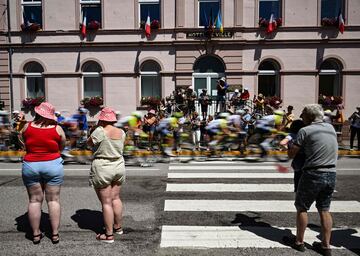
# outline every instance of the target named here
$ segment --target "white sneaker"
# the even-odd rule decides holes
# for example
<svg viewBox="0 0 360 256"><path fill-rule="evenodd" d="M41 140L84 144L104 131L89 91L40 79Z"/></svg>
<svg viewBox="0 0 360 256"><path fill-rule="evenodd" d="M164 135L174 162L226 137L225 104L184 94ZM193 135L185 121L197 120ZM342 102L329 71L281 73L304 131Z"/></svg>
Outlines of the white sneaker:
<svg viewBox="0 0 360 256"><path fill-rule="evenodd" d="M166 155L171 156L175 156L172 151L171 149L165 149L164 152Z"/></svg>
<svg viewBox="0 0 360 256"><path fill-rule="evenodd" d="M122 235L124 233L122 227L121 227L117 229L114 228L114 233L119 234L117 235Z"/></svg>

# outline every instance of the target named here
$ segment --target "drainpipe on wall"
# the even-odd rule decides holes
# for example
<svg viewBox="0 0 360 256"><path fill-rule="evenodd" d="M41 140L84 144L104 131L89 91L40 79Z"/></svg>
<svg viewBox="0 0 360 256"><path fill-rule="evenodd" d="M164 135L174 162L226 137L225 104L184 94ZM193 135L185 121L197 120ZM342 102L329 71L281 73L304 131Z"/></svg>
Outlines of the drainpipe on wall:
<svg viewBox="0 0 360 256"><path fill-rule="evenodd" d="M7 14L8 32L8 42L9 46L8 50L9 56L9 76L10 102L10 113L12 113L14 109L13 89L13 79L12 60L12 56L13 50L11 46L11 33L10 14L10 0L7 0Z"/></svg>

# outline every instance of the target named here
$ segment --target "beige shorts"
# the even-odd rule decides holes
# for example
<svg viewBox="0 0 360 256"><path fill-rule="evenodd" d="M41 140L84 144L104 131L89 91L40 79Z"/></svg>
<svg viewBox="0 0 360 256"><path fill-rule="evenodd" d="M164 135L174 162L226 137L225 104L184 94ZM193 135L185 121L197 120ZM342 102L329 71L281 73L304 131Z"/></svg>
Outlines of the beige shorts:
<svg viewBox="0 0 360 256"><path fill-rule="evenodd" d="M95 188L103 188L115 183L120 184L121 185L125 180L126 175L125 170L125 163L123 158L115 160L107 159L94 159L92 163L89 178L89 185Z"/></svg>

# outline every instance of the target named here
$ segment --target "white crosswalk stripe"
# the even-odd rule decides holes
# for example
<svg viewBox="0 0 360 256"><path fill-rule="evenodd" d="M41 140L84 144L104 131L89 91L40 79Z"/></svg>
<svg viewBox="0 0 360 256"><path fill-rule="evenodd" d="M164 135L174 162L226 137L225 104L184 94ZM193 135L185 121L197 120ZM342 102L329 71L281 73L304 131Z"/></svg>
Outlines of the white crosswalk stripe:
<svg viewBox="0 0 360 256"><path fill-rule="evenodd" d="M293 173L279 173L275 164L268 163L262 164L239 164L235 162L228 164L209 162L210 163L174 164L169 165L168 181L166 190L172 198L165 199L164 206L165 213L181 213L194 214L198 212L215 212L219 214L230 212L238 213L257 212L283 214L296 212L293 199ZM167 225L162 226L161 247L212 248L289 248L280 242L285 232L296 234L296 227L281 227L269 225L263 226L236 226L232 225L226 226L219 226L215 223L207 226L181 225L174 222ZM360 213L360 201L332 200L331 211L339 214L354 213ZM360 244L356 244L357 238L346 242L340 234L345 231L348 227L334 229L333 239L337 240L346 248L360 248ZM236 200L227 198L207 199L190 198L196 195L205 195L209 193L220 193L229 195L229 193L239 195ZM310 244L314 241L319 241L319 230L311 230L307 229L305 235L305 241ZM256 200L240 200L245 193L264 195L268 192L272 194L272 199L255 196ZM360 238L360 228L355 226L353 237ZM276 198L279 193L289 195L287 200ZM189 196L184 199L180 196L190 192ZM316 212L314 205L309 212ZM179 193L179 198L173 197ZM230 179L239 179L234 182ZM255 192L267 192L261 194ZM333 247L339 249L344 247Z"/></svg>

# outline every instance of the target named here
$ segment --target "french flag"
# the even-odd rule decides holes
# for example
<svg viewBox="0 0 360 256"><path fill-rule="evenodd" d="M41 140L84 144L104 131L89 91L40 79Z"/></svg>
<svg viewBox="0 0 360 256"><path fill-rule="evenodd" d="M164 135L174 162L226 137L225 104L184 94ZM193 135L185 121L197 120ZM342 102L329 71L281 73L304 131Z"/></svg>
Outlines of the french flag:
<svg viewBox="0 0 360 256"><path fill-rule="evenodd" d="M81 25L81 33L84 39L86 36L86 21L87 23L86 19L87 21L86 16L86 12L83 16L83 21Z"/></svg>
<svg viewBox="0 0 360 256"><path fill-rule="evenodd" d="M266 33L270 34L271 33L275 30L277 25L276 26L276 22L274 18L273 14L271 14L268 26L266 32Z"/></svg>
<svg viewBox="0 0 360 256"><path fill-rule="evenodd" d="M147 20L145 26L145 34L148 39L151 35L151 26L150 17L148 13Z"/></svg>
<svg viewBox="0 0 360 256"><path fill-rule="evenodd" d="M339 28L338 26L340 33L341 31L342 35L345 29L345 25L343 17L341 13L340 13L338 18Z"/></svg>

